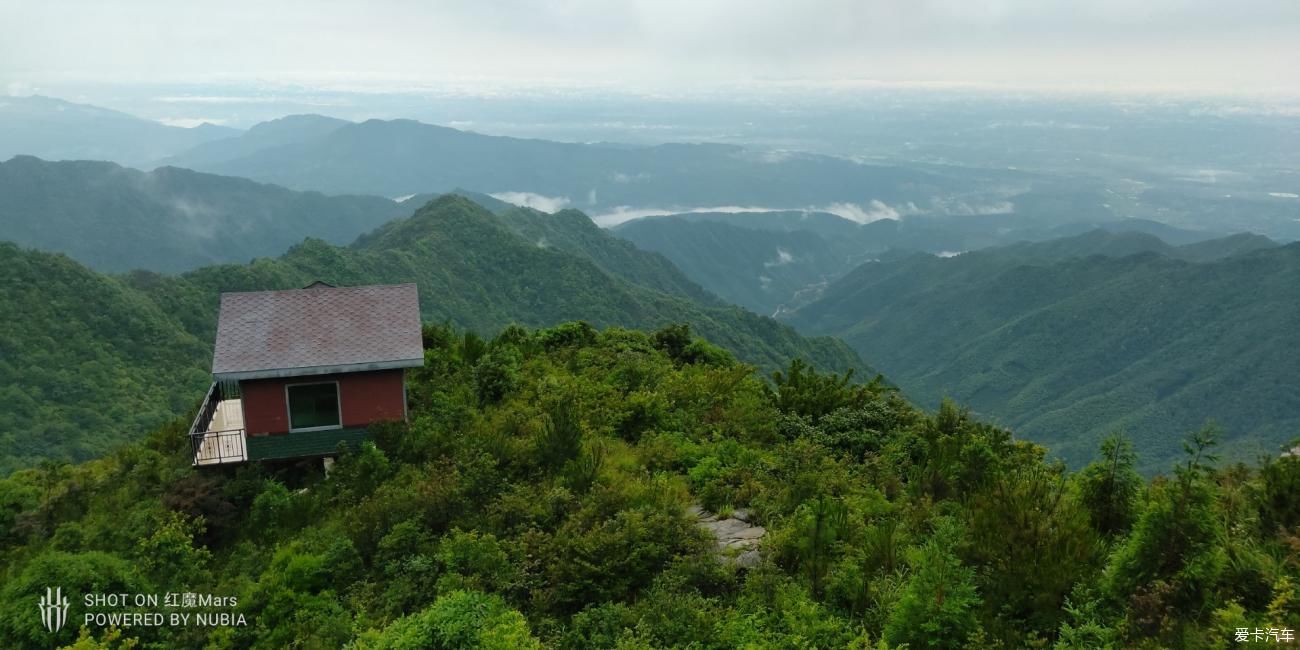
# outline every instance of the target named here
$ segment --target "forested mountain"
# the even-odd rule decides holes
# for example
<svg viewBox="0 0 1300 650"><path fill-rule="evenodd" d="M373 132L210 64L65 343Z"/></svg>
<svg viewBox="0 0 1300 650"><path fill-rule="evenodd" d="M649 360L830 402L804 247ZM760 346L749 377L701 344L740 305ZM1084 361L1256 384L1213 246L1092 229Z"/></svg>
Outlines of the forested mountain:
<svg viewBox="0 0 1300 650"><path fill-rule="evenodd" d="M170 314L142 293L127 286L119 279L99 274L63 256L21 249L0 241L0 313L4 314L0 335L0 474L50 458L86 459L102 455L124 442L192 407L196 392L209 381L202 362L212 346L185 331Z"/></svg>
<svg viewBox="0 0 1300 650"><path fill-rule="evenodd" d="M1114 429L1128 432L1151 469L1167 462L1177 449L1170 442L1211 417L1224 428L1228 454L1248 458L1271 451L1300 428L1300 398L1288 377L1300 361L1300 243L1277 247L1252 237L1237 237L1174 248L1153 238L1131 234L1092 233L1070 239L977 251L949 258L918 254L864 265L827 287L819 299L787 316L804 332L839 335L915 399L932 406L946 395L1008 425L1076 465L1086 462L1100 437Z"/></svg>
<svg viewBox="0 0 1300 650"><path fill-rule="evenodd" d="M559 217L524 210L504 220L462 196L448 195L429 203L409 218L393 221L345 248L311 238L277 258L261 258L249 264L209 266L176 277L144 271L118 277L102 276L65 258L5 245L0 251L6 273L0 276L0 312L13 315L14 326L0 333L0 382L10 398L0 403L0 430L6 443L0 474L42 456L85 459L131 437L198 398L205 383L220 291L297 288L319 279L339 285L416 282L420 288L422 317L431 322L447 321L485 333L515 322L537 327L580 318L600 327L616 325L654 328L684 322L747 361L770 369L798 356L822 368L870 370L839 340L802 338L790 327L718 301L684 279L662 257L637 250L570 214ZM526 240L508 226L529 218L555 220L542 227L558 241L577 242L572 248L539 247L530 234Z"/></svg>
<svg viewBox="0 0 1300 650"><path fill-rule="evenodd" d="M216 160L211 155L216 146L177 156L169 162L216 174L240 176L302 190L372 194L393 197L422 192L445 192L460 186L486 192L528 192L549 196L584 209L658 205L674 206L757 204L794 207L837 201L867 202L923 199L979 187L981 182L972 173L950 174L882 165L867 165L832 157L806 154L773 155L736 146L715 144L667 144L655 146L570 143L486 135L407 120L373 120L331 128L312 137L274 146L256 143L260 131L255 127L228 149L228 159Z"/></svg>
<svg viewBox="0 0 1300 650"><path fill-rule="evenodd" d="M535 332L512 326L484 340L444 326L425 326L426 366L409 374L411 424L372 427L372 441L341 454L327 476L317 460L216 471L191 468L183 416L104 458L74 466L51 463L0 479L0 632L6 648L349 648L353 650L603 648L1183 648L1205 650L1232 646L1239 630L1292 630L1300 612L1300 457L1271 459L1258 466L1218 466L1212 432L1196 431L1169 475L1147 483L1134 472L1134 454L1121 437L1105 441L1099 460L1073 475L1044 459L1045 451L948 404L925 414L880 384L862 386L794 364L767 381L710 345L674 329L649 333L568 323ZM164 593L178 590L218 596L221 605L165 611L227 613L234 625L148 625L88 630L78 642L78 622L94 608L83 601L88 593ZM32 606L51 584L69 597L68 626L50 633ZM739 524L750 537L744 555L721 543L719 521Z"/></svg>
<svg viewBox="0 0 1300 650"><path fill-rule="evenodd" d="M51 160L110 160L124 164L141 165L211 141L229 138L238 134L238 130L207 124L192 128L173 127L108 109L39 96L22 97L0 96L0 162L16 155L30 155Z"/></svg>
<svg viewBox="0 0 1300 650"><path fill-rule="evenodd" d="M644 250L658 252L670 259L674 265L709 290L729 301L768 315L791 300L798 292L838 277L854 266L848 252L809 230L795 230L783 232L746 228L719 221L700 220L692 222L675 217L656 217L635 220L617 227L613 232Z"/></svg>
<svg viewBox="0 0 1300 650"><path fill-rule="evenodd" d="M1211 240L1213 233L1190 231L1140 219L1113 219L1093 222L1071 221L1049 216L1016 214L948 216L915 215L860 224L836 215L817 211L782 211L774 212L702 212L635 219L612 228L613 232L643 249L663 254L695 281L728 300L766 314L803 303L827 282L838 278L865 261L896 255L901 251L918 251L945 255L1026 241L1055 240L1093 231L1149 235L1145 240L1128 242L1141 250L1172 249L1157 237L1175 244ZM1255 236L1212 245L1205 252L1212 256L1225 245L1240 251L1273 244L1265 237ZM1040 197L1027 201L1027 211L1043 201ZM1118 251L1126 244L1119 240L1106 244ZM1195 257L1197 249L1188 249L1184 254Z"/></svg>
<svg viewBox="0 0 1300 650"><path fill-rule="evenodd" d="M49 162L25 155L0 163L0 238L44 250L62 252L98 270L112 272L140 269L174 272L222 262L244 262L257 257L278 255L308 235L341 245L389 220L410 213L413 207L375 196L328 196L313 192L298 192L237 178L223 177L168 166L145 173L106 162L79 161Z"/></svg>
<svg viewBox="0 0 1300 650"><path fill-rule="evenodd" d="M496 212L504 224L517 235L543 248L553 247L563 252L587 258L607 273L647 287L671 294L685 296L703 304L720 306L724 304L719 298L692 281L667 257L643 250L626 241L611 236L593 223L588 216L576 210L569 209L550 214L526 208L510 207ZM481 207L485 203L479 198L466 195ZM732 303L747 305L731 299Z"/></svg>

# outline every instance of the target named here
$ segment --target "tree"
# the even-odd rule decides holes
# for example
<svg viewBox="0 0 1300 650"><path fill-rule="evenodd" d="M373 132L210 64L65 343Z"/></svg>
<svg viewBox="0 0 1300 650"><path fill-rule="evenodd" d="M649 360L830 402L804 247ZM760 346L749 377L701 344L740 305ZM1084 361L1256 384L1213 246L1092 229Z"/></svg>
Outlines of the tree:
<svg viewBox="0 0 1300 650"><path fill-rule="evenodd" d="M1136 501L1142 481L1134 468L1136 458L1130 441L1120 433L1113 433L1103 440L1100 449L1102 458L1090 464L1078 475L1077 481L1082 502L1088 511L1093 528L1103 536L1112 537L1127 531L1132 524L1136 511Z"/></svg>
<svg viewBox="0 0 1300 650"><path fill-rule="evenodd" d="M884 628L884 637L892 644L907 644L913 648L965 648L969 637L980 629L977 613L981 601L975 585L974 572L945 547L945 540L932 539L920 547L911 549L908 554L912 573Z"/></svg>

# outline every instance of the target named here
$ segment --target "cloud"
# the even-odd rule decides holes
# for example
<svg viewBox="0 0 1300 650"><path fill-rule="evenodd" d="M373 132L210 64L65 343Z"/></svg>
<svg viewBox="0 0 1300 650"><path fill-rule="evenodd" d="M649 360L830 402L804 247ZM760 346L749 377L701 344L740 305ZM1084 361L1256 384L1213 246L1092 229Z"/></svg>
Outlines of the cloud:
<svg viewBox="0 0 1300 650"><path fill-rule="evenodd" d="M1006 214L1014 213L1014 204L1009 201L996 201L985 203L973 203L962 200L950 199L936 197L931 200L932 212L951 216L968 216Z"/></svg>
<svg viewBox="0 0 1300 650"><path fill-rule="evenodd" d="M644 172L630 175L622 172L614 172L611 177L612 181L616 183L624 184L648 179L650 176Z"/></svg>
<svg viewBox="0 0 1300 650"><path fill-rule="evenodd" d="M751 206L729 206L662 208L636 208L629 206L617 206L610 211L592 216L592 220L598 225L605 227L611 227L634 219L692 213L756 213L782 211L789 211L789 208L774 208Z"/></svg>
<svg viewBox="0 0 1300 650"><path fill-rule="evenodd" d="M873 198L870 202L861 205L849 202L838 202L825 206L810 209L810 210L834 214L848 220L863 224L884 219L898 220L903 214L899 210ZM908 204L914 210L916 206Z"/></svg>
<svg viewBox="0 0 1300 650"><path fill-rule="evenodd" d="M787 251L779 247L776 252L778 257L772 261L764 262L764 267L769 268L777 266L782 266L790 263L794 261L794 257Z"/></svg>
<svg viewBox="0 0 1300 650"><path fill-rule="evenodd" d="M211 117L193 118L169 117L167 118L159 118L157 121L169 126L174 126L184 128L191 128L206 124L221 125L227 123L228 119Z"/></svg>
<svg viewBox="0 0 1300 650"><path fill-rule="evenodd" d="M552 197L530 192L509 191L505 192L489 193L492 197L518 206L530 208L549 213L558 212L570 204L571 200L567 197Z"/></svg>
<svg viewBox="0 0 1300 650"><path fill-rule="evenodd" d="M37 88L27 83L19 81L13 81L6 84L6 95L12 97L26 97L36 94Z"/></svg>

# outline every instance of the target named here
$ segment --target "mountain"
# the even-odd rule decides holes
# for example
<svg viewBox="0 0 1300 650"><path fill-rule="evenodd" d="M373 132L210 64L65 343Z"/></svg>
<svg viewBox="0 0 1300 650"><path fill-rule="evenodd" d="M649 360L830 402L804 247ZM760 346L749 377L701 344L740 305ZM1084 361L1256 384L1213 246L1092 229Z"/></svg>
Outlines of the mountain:
<svg viewBox="0 0 1300 650"><path fill-rule="evenodd" d="M970 215L912 215L894 219L881 219L863 224L832 214L815 211L777 211L769 212L700 212L634 219L613 227L612 231L643 249L665 255L692 279L731 302L768 314L784 311L807 301L808 297L863 262L907 250L949 255L1022 241L1064 240L1067 236L1100 232L1142 234L1150 240L1130 243L1138 250L1155 250L1155 244L1169 249L1161 240L1179 243L1202 242L1214 236L1138 219L1107 220L1098 222L1068 221L1044 217L1042 221L1020 214ZM1274 244L1265 237L1233 243L1242 250ZM1124 245L1118 240L1103 245L1119 250ZM1231 245L1220 242L1205 250L1212 256L1216 247ZM1188 249L1186 255L1196 256L1196 249ZM1039 198L1028 205L1045 202Z"/></svg>
<svg viewBox="0 0 1300 650"><path fill-rule="evenodd" d="M100 456L124 442L192 407L195 396L209 380L203 362L209 358L211 341L202 341L184 330L170 313L120 279L97 273L61 255L24 250L0 241L0 312L6 314L0 333L0 459L0 474L50 458L84 459Z"/></svg>
<svg viewBox="0 0 1300 650"><path fill-rule="evenodd" d="M586 209L612 209L619 206L752 204L797 207L835 201L893 201L977 189L981 184L967 172L951 174L880 165L868 165L826 156L795 154L776 156L731 145L709 144L667 144L655 146L569 143L486 135L407 120L373 120L326 130L315 137L276 146L250 143L259 136L256 127L240 140L251 141L222 161L210 158L211 150L181 154L171 160L206 172L243 177L302 190L372 194L394 197L466 186L486 192L524 192L552 197L555 201Z"/></svg>
<svg viewBox="0 0 1300 650"><path fill-rule="evenodd" d="M664 258L637 250L572 214L560 217L524 210L504 220L462 196L446 195L344 247L309 238L278 258L260 258L248 264L208 266L177 276L144 271L105 277L64 257L5 245L0 250L0 313L13 314L14 325L0 333L0 382L8 399L0 403L0 431L6 452L0 456L0 474L40 458L88 458L138 434L195 401L206 384L220 291L297 288L319 279L341 285L410 282L419 284L423 319L488 332L516 323L537 327L580 318L600 327L622 326L652 329L683 322L746 361L771 370L798 356L826 369L856 369L868 378L872 373L845 344L832 339L800 337L791 327L736 307L725 306L679 275ZM582 242L566 252L559 246L540 247L507 224L531 218L555 221L542 227L558 241Z"/></svg>
<svg viewBox="0 0 1300 650"><path fill-rule="evenodd" d="M655 217L635 220L616 227L613 232L644 250L657 252L665 256L688 276L703 284L705 288L731 302L762 313L773 313L800 291L838 277L854 265L827 240L810 231L798 230L782 232L744 228L724 222L707 220L689 221L674 217Z"/></svg>
<svg viewBox="0 0 1300 650"><path fill-rule="evenodd" d="M1077 466L1088 459L1101 436L1116 429L1128 432L1149 468L1166 463L1177 451L1171 441L1211 417L1224 427L1230 455L1248 459L1295 435L1300 423L1300 400L1287 378L1300 358L1300 244L1260 247L1238 253L1241 242L1259 240L1239 237L1175 248L1146 235L1096 232L1069 239L976 251L949 258L918 254L863 265L828 286L817 299L784 317L805 332L840 336L914 398L931 405L947 395L1021 432Z"/></svg>
<svg viewBox="0 0 1300 650"><path fill-rule="evenodd" d="M170 167L143 172L106 162L78 161L51 162L20 155L0 165L0 236L25 246L64 253L100 271L117 272L138 268L166 272L183 271L214 263L241 262L257 257L278 255L307 235L341 245L391 219L411 212L412 207L378 197L321 195Z"/></svg>
<svg viewBox="0 0 1300 650"><path fill-rule="evenodd" d="M6 160L16 155L31 155L50 160L109 160L130 165L141 165L213 141L232 137L238 134L238 130L207 124L192 128L173 127L108 109L41 96L24 97L0 97L0 160Z"/></svg>
<svg viewBox="0 0 1300 650"><path fill-rule="evenodd" d="M553 247L561 251L589 259L606 273L652 289L689 298L702 304L720 306L726 304L713 294L691 280L668 258L657 253L644 251L631 243L612 236L594 224L588 216L576 210L568 209L550 214L527 208L513 207L495 213L505 226L517 235L543 248ZM476 203L483 206L479 198L466 196Z"/></svg>
<svg viewBox="0 0 1300 650"><path fill-rule="evenodd" d="M345 120L314 114L288 116L257 124L246 131L200 144L179 154L161 159L159 165L190 168L254 154L263 150L310 140L329 133L351 122Z"/></svg>

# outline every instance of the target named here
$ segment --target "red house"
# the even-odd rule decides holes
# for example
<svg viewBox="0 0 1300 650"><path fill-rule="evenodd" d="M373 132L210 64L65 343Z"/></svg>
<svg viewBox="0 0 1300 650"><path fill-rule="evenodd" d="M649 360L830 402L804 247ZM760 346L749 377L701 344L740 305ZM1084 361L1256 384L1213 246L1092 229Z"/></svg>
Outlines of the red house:
<svg viewBox="0 0 1300 650"><path fill-rule="evenodd" d="M333 456L341 444L355 445L366 436L366 427L375 422L407 419L404 369L424 364L417 288L414 284L337 287L318 282L303 289L222 294L213 362L213 383L190 431L195 466L262 460Z"/></svg>

